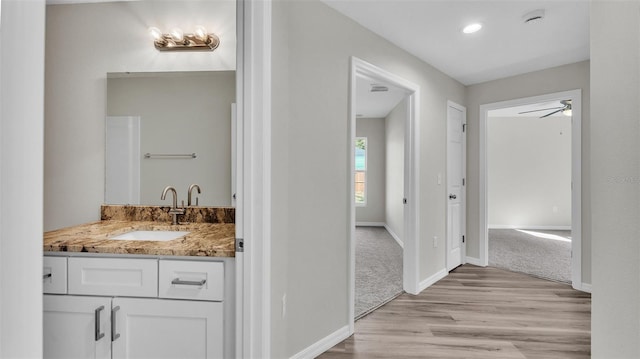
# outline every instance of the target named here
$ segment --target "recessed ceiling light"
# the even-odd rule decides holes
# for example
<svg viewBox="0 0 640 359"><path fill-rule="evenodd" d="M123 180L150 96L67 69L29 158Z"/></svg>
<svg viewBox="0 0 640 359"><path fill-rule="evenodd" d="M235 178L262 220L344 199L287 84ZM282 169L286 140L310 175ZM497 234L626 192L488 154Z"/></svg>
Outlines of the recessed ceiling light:
<svg viewBox="0 0 640 359"><path fill-rule="evenodd" d="M463 30L462 29L463 33L468 34L474 33L478 31L482 28L482 25L479 23L474 23L469 25L467 25Z"/></svg>

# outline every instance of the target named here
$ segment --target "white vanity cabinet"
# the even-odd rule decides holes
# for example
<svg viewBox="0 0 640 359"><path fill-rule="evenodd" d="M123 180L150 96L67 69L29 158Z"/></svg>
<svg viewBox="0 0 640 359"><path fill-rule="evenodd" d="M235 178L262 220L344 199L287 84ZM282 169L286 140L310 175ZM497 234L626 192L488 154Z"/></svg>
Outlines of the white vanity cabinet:
<svg viewBox="0 0 640 359"><path fill-rule="evenodd" d="M114 298L113 303L114 308L120 308L115 312L116 323L112 332L117 337L112 344L113 358L223 358L222 340L223 334L221 325L223 320L222 303L173 300L151 300L136 298Z"/></svg>
<svg viewBox="0 0 640 359"><path fill-rule="evenodd" d="M198 261L146 258L52 257L59 261L64 259L66 263L67 293L47 294L45 287L44 306L44 358L193 358L209 359L225 357L224 302L225 284L224 261ZM44 281L55 276L46 276L47 261L45 256Z"/></svg>
<svg viewBox="0 0 640 359"><path fill-rule="evenodd" d="M44 332L43 341L44 357L65 359L74 358L111 359L111 346L110 327L111 298L105 297L84 297L60 295L44 295L43 308L43 326Z"/></svg>

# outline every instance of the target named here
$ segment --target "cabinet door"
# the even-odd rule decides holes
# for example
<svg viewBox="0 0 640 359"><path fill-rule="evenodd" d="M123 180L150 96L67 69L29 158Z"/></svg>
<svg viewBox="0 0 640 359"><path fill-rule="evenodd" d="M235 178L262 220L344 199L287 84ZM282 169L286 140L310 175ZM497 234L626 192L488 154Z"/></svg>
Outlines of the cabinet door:
<svg viewBox="0 0 640 359"><path fill-rule="evenodd" d="M81 297L62 295L44 295L43 304L43 332L44 358L82 358L111 359L110 315L111 305L111 298L99 297Z"/></svg>
<svg viewBox="0 0 640 359"><path fill-rule="evenodd" d="M223 357L223 308L221 302L206 302L175 300L123 298L113 298L114 322L114 340L112 344L113 359L128 358L175 358L194 359L198 358L207 359Z"/></svg>

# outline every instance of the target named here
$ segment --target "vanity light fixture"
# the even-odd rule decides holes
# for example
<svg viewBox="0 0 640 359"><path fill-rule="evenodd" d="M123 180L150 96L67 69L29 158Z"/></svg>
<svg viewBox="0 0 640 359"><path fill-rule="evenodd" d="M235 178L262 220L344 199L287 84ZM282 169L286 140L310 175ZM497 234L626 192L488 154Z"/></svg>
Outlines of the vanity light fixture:
<svg viewBox="0 0 640 359"><path fill-rule="evenodd" d="M170 33L164 33L156 27L149 28L149 32L154 39L154 45L157 50L162 51L213 51L220 45L220 39L214 33L208 33L204 27L198 26L193 33L188 34L184 34L181 29L177 28L172 29Z"/></svg>

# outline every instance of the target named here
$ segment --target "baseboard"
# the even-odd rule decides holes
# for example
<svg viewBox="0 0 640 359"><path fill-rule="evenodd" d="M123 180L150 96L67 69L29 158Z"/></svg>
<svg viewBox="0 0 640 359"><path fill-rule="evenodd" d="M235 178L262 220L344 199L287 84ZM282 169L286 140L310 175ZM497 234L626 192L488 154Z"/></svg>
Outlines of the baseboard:
<svg viewBox="0 0 640 359"><path fill-rule="evenodd" d="M465 256L465 263L466 263L478 266L483 266L479 258L471 257L467 256L466 258Z"/></svg>
<svg viewBox="0 0 640 359"><path fill-rule="evenodd" d="M389 226L385 224L384 226L385 228L388 232L399 245L402 248L404 248L404 245L402 240L396 235L394 231L393 232Z"/></svg>
<svg viewBox="0 0 640 359"><path fill-rule="evenodd" d="M387 225L383 222L356 222L355 225L358 226L362 226L379 227L384 227Z"/></svg>
<svg viewBox="0 0 640 359"><path fill-rule="evenodd" d="M573 288L584 292L591 293L592 293L592 285L588 283L581 283L581 288Z"/></svg>
<svg viewBox="0 0 640 359"><path fill-rule="evenodd" d="M330 334L329 335L294 355L289 359L301 359L314 358L318 356L350 336L349 326L347 325Z"/></svg>
<svg viewBox="0 0 640 359"><path fill-rule="evenodd" d="M448 271L444 268L439 271L433 275L424 280L419 283L418 293L419 293L431 286L448 275Z"/></svg>
<svg viewBox="0 0 640 359"><path fill-rule="evenodd" d="M502 225L490 224L487 229L512 229L535 230L572 230L571 226L560 226L538 225L519 225L521 226L513 225Z"/></svg>

